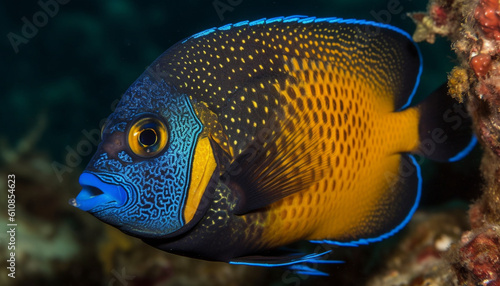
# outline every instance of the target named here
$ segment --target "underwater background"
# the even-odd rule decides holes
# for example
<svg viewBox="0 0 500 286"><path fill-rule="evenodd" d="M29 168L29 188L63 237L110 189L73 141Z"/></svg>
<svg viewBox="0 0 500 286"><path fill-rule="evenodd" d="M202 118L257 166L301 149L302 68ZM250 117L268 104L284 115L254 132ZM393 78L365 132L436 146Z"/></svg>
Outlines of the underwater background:
<svg viewBox="0 0 500 286"><path fill-rule="evenodd" d="M196 260L161 252L104 224L87 214L70 206L67 201L79 192L78 177L95 151L102 122L111 112L123 93L154 59L176 42L205 29L230 23L267 17L301 15L365 19L394 25L412 34L416 26L406 13L426 10L427 2L412 0L338 0L281 1L226 0L146 1L118 0L101 1L55 0L35 1L4 1L0 2L1 56L0 173L0 285L298 285L363 285L374 279L384 263L386 255L397 250L399 241L411 238L412 225L391 239L378 244L348 249L335 248L331 259L345 260L345 264L318 267L323 271L330 273L330 277L306 277L293 274L283 268L267 269ZM465 221L467 203L478 197L479 177L478 173L479 155L477 151L458 165L426 163L422 213L417 214L416 221L429 221L425 216L430 213L442 212L447 216L424 228L429 233L453 220L463 229L468 227ZM457 62L448 41L441 38L435 44L419 43L424 59L424 71L417 94L422 98L446 81L447 74ZM8 210L15 210L15 279L8 276L11 239ZM10 174L15 174L15 208L8 207L7 181ZM307 249L312 247L303 242L300 247Z"/></svg>

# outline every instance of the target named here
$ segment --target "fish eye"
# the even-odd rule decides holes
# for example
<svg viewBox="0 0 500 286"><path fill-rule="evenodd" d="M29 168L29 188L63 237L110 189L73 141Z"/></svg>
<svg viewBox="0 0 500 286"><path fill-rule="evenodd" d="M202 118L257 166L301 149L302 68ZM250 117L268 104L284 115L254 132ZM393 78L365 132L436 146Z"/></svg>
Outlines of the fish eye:
<svg viewBox="0 0 500 286"><path fill-rule="evenodd" d="M133 153L142 157L153 157L162 151L165 147L168 140L168 132L164 123L156 118L150 117L145 117L137 120L131 127L128 134L128 144Z"/></svg>
<svg viewBox="0 0 500 286"><path fill-rule="evenodd" d="M148 147L154 145L157 141L158 137L155 130L150 128L148 129L146 129L140 132L139 138L139 142L145 147Z"/></svg>

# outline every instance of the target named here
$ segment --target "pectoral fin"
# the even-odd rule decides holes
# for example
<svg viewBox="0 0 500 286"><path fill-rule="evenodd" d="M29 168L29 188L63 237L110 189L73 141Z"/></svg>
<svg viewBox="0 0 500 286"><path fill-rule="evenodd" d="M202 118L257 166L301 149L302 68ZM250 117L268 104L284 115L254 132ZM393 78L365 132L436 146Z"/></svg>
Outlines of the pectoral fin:
<svg viewBox="0 0 500 286"><path fill-rule="evenodd" d="M313 139L318 135L314 134L308 121L290 118L283 122L275 122L262 129L253 142L247 146L245 150L234 159L229 168L223 176L229 182L228 185L236 194L239 200L235 209L235 214L243 214L261 208L295 193L306 189L313 183L321 178L321 172L328 167L325 161L320 159L322 155L319 147L318 141Z"/></svg>

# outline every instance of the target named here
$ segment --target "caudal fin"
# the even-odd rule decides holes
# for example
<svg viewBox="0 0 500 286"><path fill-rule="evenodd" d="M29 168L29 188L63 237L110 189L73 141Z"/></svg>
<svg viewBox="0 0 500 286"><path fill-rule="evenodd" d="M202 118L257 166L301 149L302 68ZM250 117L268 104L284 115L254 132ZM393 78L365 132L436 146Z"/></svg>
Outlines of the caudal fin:
<svg viewBox="0 0 500 286"><path fill-rule="evenodd" d="M419 105L420 115L419 131L420 139L420 145L416 153L432 160L446 162L451 162L459 160L469 153L476 145L477 141L472 129L472 119L468 113L464 104L458 102L447 94L447 85L443 84Z"/></svg>

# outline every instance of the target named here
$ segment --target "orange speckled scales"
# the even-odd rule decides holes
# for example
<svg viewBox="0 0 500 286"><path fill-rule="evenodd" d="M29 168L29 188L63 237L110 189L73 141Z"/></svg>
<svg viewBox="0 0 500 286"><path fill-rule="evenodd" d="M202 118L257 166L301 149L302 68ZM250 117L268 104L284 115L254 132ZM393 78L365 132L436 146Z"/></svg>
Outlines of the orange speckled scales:
<svg viewBox="0 0 500 286"><path fill-rule="evenodd" d="M415 199L415 191L408 195L397 188L402 153L414 151L419 144L418 131L419 111L414 108L406 108L414 90L420 70L419 54L412 42L398 30L376 27L349 23L317 23L309 24L289 23L271 23L255 26L243 25L226 30L220 29L198 34L171 48L168 52L171 56L162 58L151 66L151 72L160 74L181 93L188 94L197 113L206 128L201 137L213 139L233 162L253 144L262 130L271 130L272 143L264 143L266 166L253 167L251 162L244 166L251 169L245 180L251 185L241 184L239 195L262 201L252 206L242 205L239 209L248 210L249 214L241 213L241 219L263 229L260 244L267 249L301 239L329 239L339 241L350 241L380 236L397 226L408 214L415 201L400 203L407 198ZM199 190L190 187L186 209L195 210L201 199ZM199 167L192 173L195 178L206 167Z"/></svg>
<svg viewBox="0 0 500 286"><path fill-rule="evenodd" d="M414 151L418 146L418 110L414 108L394 113L394 104L391 98L382 96L384 91L361 81L351 74L329 65L323 77L311 78L294 86L296 98L290 98L290 92L282 91L300 114L299 124L307 124L300 128L313 130L301 136L307 136L306 143L316 147L308 152L316 152L317 159L324 162L318 172L314 172L314 182L307 189L287 197L271 206L269 210L269 225L264 235L273 245L287 240L287 236L282 235L285 231L293 233L301 239L322 239L326 238L342 240L366 237L375 230L378 224L383 225L387 209L393 201L388 195L391 185L397 177L401 157L400 153ZM298 79L304 79L304 69L292 69ZM314 65L305 66L308 61L304 60L304 66L311 71L316 70ZM300 94L301 89L306 92Z"/></svg>

